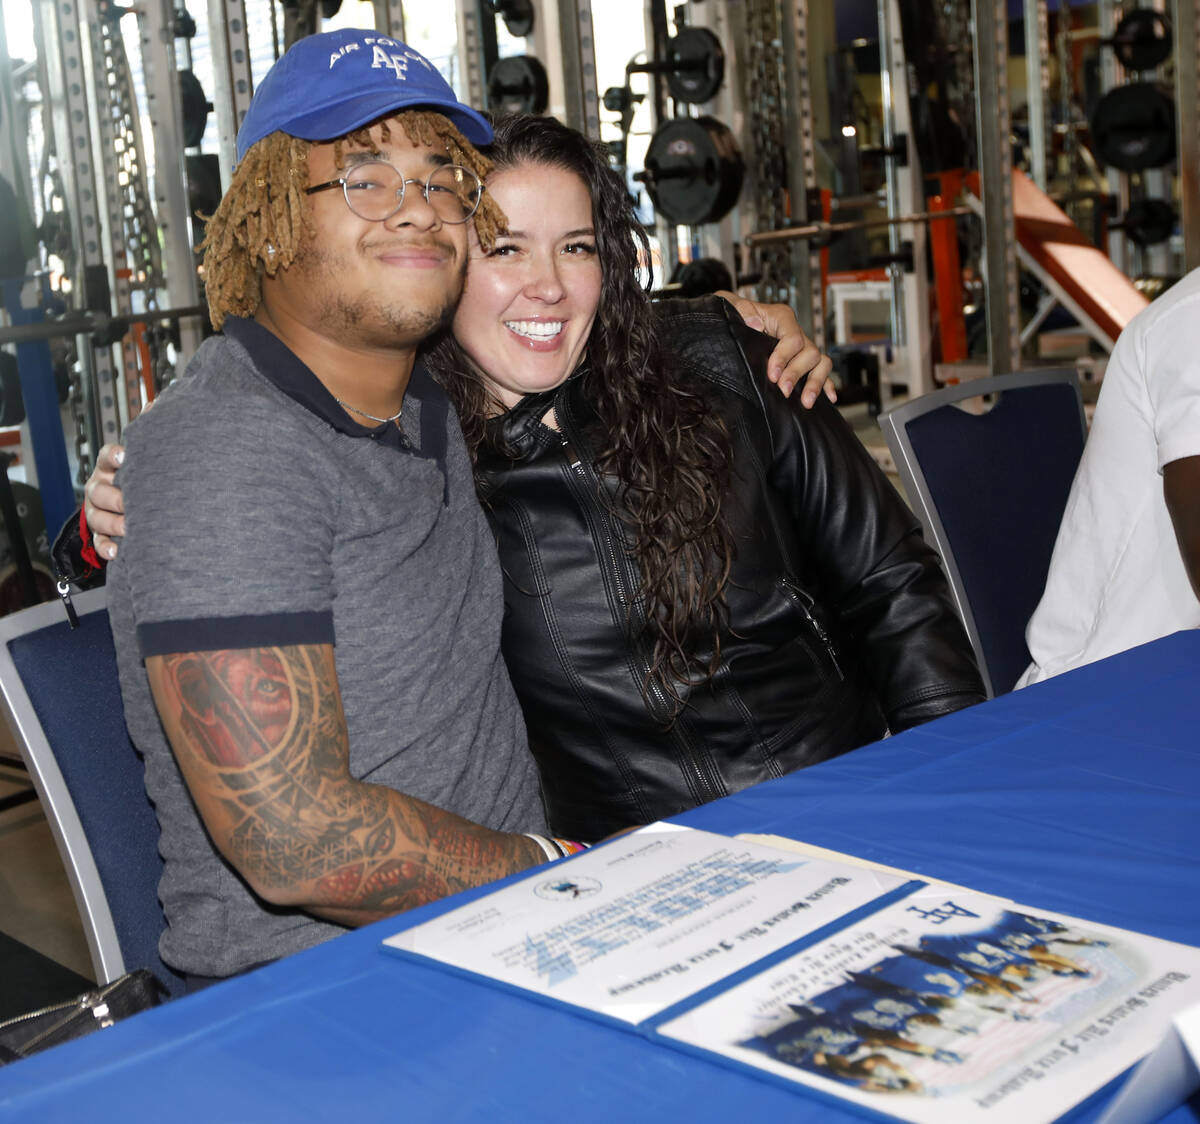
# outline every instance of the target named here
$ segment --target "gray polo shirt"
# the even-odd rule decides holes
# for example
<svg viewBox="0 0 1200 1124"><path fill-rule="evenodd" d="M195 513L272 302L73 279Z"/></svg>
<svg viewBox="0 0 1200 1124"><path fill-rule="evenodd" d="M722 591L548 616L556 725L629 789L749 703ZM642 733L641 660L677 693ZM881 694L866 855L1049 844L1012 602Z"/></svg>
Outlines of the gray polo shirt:
<svg viewBox="0 0 1200 1124"><path fill-rule="evenodd" d="M318 380L278 339L253 321L229 320L223 336L205 341L183 378L125 432L129 460L118 476L129 506L126 538L108 574L111 617L129 732L145 758L146 786L158 812L165 869L159 891L169 925L160 944L163 960L187 973L219 977L303 949L343 930L302 912L266 906L212 847L161 729L142 662L148 656L187 651L333 642L355 778L392 787L495 829L538 831L543 825L537 782L519 710L500 654L501 578L491 534L479 507L458 423L443 393L418 365L407 392L402 424L366 428L349 419Z"/></svg>

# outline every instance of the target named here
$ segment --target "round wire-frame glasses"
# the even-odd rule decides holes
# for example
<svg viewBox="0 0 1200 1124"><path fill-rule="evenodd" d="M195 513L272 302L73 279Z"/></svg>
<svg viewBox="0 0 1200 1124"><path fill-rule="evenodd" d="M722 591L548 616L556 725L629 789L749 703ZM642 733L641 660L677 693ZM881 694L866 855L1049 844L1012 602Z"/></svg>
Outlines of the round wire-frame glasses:
<svg viewBox="0 0 1200 1124"><path fill-rule="evenodd" d="M418 185L426 201L443 223L460 224L470 219L478 208L483 188L479 178L471 169L455 164L438 165L424 180L404 178L393 166L383 161L364 161L347 170L344 176L306 189L305 194L312 194L341 186L347 206L356 215L368 221L384 221L399 211L404 203L407 184Z"/></svg>

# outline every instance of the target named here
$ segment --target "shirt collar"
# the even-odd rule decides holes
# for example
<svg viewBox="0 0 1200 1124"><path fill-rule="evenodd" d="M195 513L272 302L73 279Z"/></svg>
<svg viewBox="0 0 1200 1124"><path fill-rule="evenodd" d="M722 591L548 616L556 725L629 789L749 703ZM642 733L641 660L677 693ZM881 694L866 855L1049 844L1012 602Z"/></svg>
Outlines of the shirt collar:
<svg viewBox="0 0 1200 1124"><path fill-rule="evenodd" d="M278 389L341 433L353 437L388 438L393 433L399 434L397 427L387 422L372 426L363 425L350 417L316 375L274 334L255 320L228 315L223 323L223 332L246 350L260 373ZM413 397L424 403L442 394L419 360L415 365L406 393L406 398Z"/></svg>

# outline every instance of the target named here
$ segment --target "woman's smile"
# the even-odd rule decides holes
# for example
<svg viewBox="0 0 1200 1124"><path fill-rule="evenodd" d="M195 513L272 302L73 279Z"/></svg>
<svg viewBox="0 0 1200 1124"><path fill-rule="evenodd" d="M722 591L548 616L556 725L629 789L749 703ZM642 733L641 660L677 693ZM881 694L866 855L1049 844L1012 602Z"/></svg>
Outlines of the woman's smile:
<svg viewBox="0 0 1200 1124"><path fill-rule="evenodd" d="M526 394L552 389L566 380L583 359L601 295L602 272L596 249L589 189L576 174L555 166L527 162L492 174L486 187L508 219L508 233L500 236L489 254L473 243L465 291L454 320L453 333L491 393L505 407L511 407Z"/></svg>

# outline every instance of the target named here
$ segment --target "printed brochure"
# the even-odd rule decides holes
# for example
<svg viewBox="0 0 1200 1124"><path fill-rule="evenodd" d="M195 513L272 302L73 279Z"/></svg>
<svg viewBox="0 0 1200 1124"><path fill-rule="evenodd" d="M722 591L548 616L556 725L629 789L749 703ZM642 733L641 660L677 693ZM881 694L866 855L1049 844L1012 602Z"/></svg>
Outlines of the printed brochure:
<svg viewBox="0 0 1200 1124"><path fill-rule="evenodd" d="M620 1024L654 1038L899 1119L930 1124L1051 1122L1151 1053L1180 1013L1200 1001L1200 950L951 886L906 878L905 873L657 823L564 862L534 869L527 878L385 940L389 951L424 957Z"/></svg>

